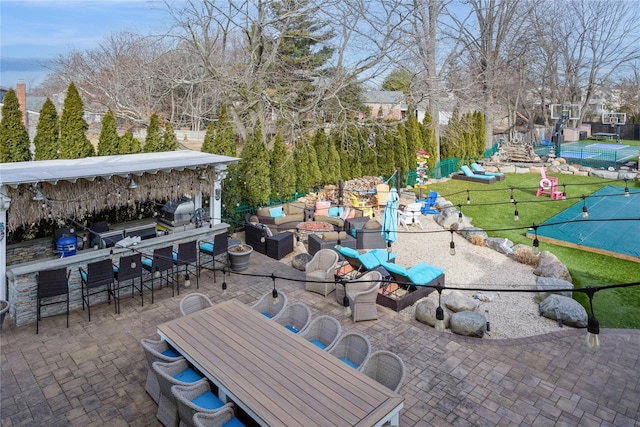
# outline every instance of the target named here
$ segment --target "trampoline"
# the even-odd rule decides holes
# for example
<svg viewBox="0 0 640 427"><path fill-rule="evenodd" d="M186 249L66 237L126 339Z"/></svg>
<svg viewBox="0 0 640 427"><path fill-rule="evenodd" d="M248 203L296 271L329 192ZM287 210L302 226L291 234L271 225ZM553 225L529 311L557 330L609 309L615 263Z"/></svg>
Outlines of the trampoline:
<svg viewBox="0 0 640 427"><path fill-rule="evenodd" d="M537 230L538 240L602 254L631 261L640 262L640 192L631 192L629 197L624 197L624 188L613 186L606 186L585 198L589 216L587 220L582 218L583 201L582 200L541 224ZM628 221L596 221L625 218L636 218ZM534 237L530 231L527 236ZM567 221L577 221L558 224Z"/></svg>

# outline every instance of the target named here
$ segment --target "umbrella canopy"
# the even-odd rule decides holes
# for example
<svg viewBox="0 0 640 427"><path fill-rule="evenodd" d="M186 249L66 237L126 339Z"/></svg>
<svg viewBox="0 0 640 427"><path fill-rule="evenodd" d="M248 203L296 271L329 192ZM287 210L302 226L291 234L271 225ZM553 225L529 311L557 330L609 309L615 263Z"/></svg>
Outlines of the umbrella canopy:
<svg viewBox="0 0 640 427"><path fill-rule="evenodd" d="M398 202L399 198L396 188L391 188L387 197L387 202L384 210L383 221L383 225L381 233L384 239L388 242L392 243L397 240L398 214Z"/></svg>

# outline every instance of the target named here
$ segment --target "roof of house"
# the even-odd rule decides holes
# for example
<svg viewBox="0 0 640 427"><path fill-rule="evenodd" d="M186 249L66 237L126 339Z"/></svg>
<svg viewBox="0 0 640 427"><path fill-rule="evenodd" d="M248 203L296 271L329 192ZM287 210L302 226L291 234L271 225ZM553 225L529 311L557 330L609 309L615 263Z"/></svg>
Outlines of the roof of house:
<svg viewBox="0 0 640 427"><path fill-rule="evenodd" d="M387 91L371 90L364 93L365 103L393 104L403 104L405 103L403 91Z"/></svg>

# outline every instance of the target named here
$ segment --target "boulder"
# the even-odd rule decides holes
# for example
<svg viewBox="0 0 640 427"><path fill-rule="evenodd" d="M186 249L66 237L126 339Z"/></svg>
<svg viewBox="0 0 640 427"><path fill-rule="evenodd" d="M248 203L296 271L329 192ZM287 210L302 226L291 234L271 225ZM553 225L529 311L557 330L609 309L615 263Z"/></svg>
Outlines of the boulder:
<svg viewBox="0 0 640 427"><path fill-rule="evenodd" d="M465 228L471 225L472 218L463 215L463 223L458 223L460 211L452 206L448 205L450 206L441 210L440 214L434 217L436 222L441 226L446 229L450 229L454 224L456 229Z"/></svg>
<svg viewBox="0 0 640 427"><path fill-rule="evenodd" d="M466 295L459 291L452 291L443 297L443 305L450 310L455 313L465 311L472 311L476 309L478 305L478 301Z"/></svg>
<svg viewBox="0 0 640 427"><path fill-rule="evenodd" d="M454 313L450 319L449 325L451 332L459 335L475 337L483 337L486 330L486 318L482 314L470 311L461 311L463 312Z"/></svg>
<svg viewBox="0 0 640 427"><path fill-rule="evenodd" d="M543 277L550 277L563 280L572 283L572 279L566 266L560 262L558 258L550 252L544 250L540 255L538 266L534 269L533 274Z"/></svg>
<svg viewBox="0 0 640 427"><path fill-rule="evenodd" d="M606 179L613 180L618 179L618 173L614 171L601 170L597 170L595 169L591 171L590 175L593 176Z"/></svg>
<svg viewBox="0 0 640 427"><path fill-rule="evenodd" d="M416 303L415 316L416 320L431 326L435 326L436 318L437 301L432 298L424 298ZM443 307L444 317L444 321L447 328L449 328L449 324L451 315L450 311Z"/></svg>
<svg viewBox="0 0 640 427"><path fill-rule="evenodd" d="M535 294L534 298L536 302L540 302L547 298L550 295L554 294L563 296L568 298L572 298L572 290L564 291L554 291L554 289L572 289L574 288L573 284L564 280L551 277L540 277L540 276L536 278L536 287L539 291L539 293Z"/></svg>
<svg viewBox="0 0 640 427"><path fill-rule="evenodd" d="M637 174L628 170L620 170L618 173L618 179L621 180L629 180L631 181L637 178Z"/></svg>
<svg viewBox="0 0 640 427"><path fill-rule="evenodd" d="M459 234L467 240L470 241L474 235L482 236L481 237L486 240L488 237L487 233L482 229L478 227L474 227L472 226L463 229L459 231Z"/></svg>
<svg viewBox="0 0 640 427"><path fill-rule="evenodd" d="M583 306L571 298L555 294L551 294L539 304L539 309L540 315L550 319L556 320L560 318L564 324L575 327L583 328L587 326L588 316L586 311Z"/></svg>
<svg viewBox="0 0 640 427"><path fill-rule="evenodd" d="M509 239L503 238L487 238L486 243L487 247L497 251L497 252L508 255L512 255L513 253L512 246L513 248L513 243Z"/></svg>
<svg viewBox="0 0 640 427"><path fill-rule="evenodd" d="M312 258L311 254L306 253L302 253L295 256L294 257L291 264L293 268L294 268L301 271L305 271L306 269L306 265Z"/></svg>

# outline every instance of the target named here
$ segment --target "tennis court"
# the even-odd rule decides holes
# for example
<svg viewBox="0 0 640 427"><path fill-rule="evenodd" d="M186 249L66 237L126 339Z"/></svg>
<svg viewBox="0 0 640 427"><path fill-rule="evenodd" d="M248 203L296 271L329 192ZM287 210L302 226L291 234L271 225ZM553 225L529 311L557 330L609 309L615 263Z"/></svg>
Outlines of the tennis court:
<svg viewBox="0 0 640 427"><path fill-rule="evenodd" d="M638 155L639 147L613 143L613 144L599 142L583 141L562 144L559 151L555 156L576 161L578 161L580 165L601 168L616 167L622 165Z"/></svg>
<svg viewBox="0 0 640 427"><path fill-rule="evenodd" d="M631 192L629 197L624 197L624 187L606 186L562 212L539 225L537 232L539 240L560 245L603 254L633 261L640 263L640 192ZM582 214L584 204L588 210L588 219L583 219ZM632 218L633 220L622 220ZM534 237L529 233L529 237Z"/></svg>

